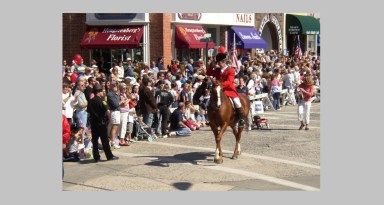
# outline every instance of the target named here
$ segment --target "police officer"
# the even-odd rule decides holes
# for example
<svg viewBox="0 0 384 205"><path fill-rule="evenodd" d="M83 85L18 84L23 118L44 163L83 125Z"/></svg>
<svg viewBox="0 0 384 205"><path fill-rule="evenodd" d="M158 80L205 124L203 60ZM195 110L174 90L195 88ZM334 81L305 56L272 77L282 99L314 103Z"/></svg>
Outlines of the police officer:
<svg viewBox="0 0 384 205"><path fill-rule="evenodd" d="M100 156L98 148L98 140L100 136L102 144L107 160L116 160L120 158L113 155L110 148L108 136L107 131L107 124L108 126L107 117L107 110L105 106L102 101L102 97L104 97L104 93L101 84L95 85L93 90L95 97L91 99L88 105L87 110L90 116L90 121L92 133L93 155L95 162L97 162L100 160Z"/></svg>
<svg viewBox="0 0 384 205"><path fill-rule="evenodd" d="M169 90L169 85L167 84L162 80L159 81L160 90L157 91L155 95L156 99L158 99L157 105L161 119L161 130L163 139L168 137L167 132L167 127L170 115L169 106L173 103L174 99L172 95L168 90Z"/></svg>

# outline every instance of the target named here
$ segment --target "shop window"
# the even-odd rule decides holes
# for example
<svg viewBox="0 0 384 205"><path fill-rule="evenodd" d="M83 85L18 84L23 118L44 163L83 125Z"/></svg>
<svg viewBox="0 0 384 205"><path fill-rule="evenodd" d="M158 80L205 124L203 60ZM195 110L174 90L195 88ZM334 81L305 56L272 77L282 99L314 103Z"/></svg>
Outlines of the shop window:
<svg viewBox="0 0 384 205"><path fill-rule="evenodd" d="M187 61L192 58L195 62L196 61L200 58L202 58L200 54L200 50L199 48L193 49L184 48L182 49L176 49L176 58L181 61Z"/></svg>

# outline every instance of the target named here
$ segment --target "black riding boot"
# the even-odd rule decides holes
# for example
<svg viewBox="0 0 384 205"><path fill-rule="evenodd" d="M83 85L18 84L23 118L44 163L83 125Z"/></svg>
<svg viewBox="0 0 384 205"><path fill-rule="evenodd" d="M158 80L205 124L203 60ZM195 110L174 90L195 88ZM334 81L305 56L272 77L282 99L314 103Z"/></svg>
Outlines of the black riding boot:
<svg viewBox="0 0 384 205"><path fill-rule="evenodd" d="M239 121L238 122L238 127L243 127L245 122L242 116L242 108L236 108L236 113L238 117Z"/></svg>

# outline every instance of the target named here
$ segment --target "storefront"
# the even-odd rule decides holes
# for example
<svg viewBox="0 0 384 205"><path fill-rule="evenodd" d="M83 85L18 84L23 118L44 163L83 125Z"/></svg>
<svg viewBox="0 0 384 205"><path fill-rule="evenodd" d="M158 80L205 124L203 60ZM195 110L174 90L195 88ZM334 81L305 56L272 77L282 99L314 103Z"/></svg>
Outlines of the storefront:
<svg viewBox="0 0 384 205"><path fill-rule="evenodd" d="M215 45L212 41L203 41L206 37L207 32L205 30L201 25L177 25L174 27L175 31L175 41L174 41L176 52L176 58L186 60L191 58L196 59L200 58L201 54L200 53L201 48L214 49Z"/></svg>
<svg viewBox="0 0 384 205"><path fill-rule="evenodd" d="M172 51L172 57L181 60L186 60L190 58L196 60L200 58L205 59L208 57L217 55L217 48L223 45L228 52L233 48L233 34L235 33L236 44L239 44L239 47L235 47L242 53L249 50L260 47L265 47L266 43L254 28L255 18L255 13L174 13L172 17ZM194 48L191 46L180 46L180 36L185 31L180 31L179 27L188 27L190 26L198 26L198 30L194 30L200 34L187 35L196 43L196 41L202 41L202 43ZM205 39L209 40L208 48L208 52L204 52L206 46ZM236 30L241 31L240 33L236 33ZM187 30L186 33L190 33Z"/></svg>
<svg viewBox="0 0 384 205"><path fill-rule="evenodd" d="M318 50L317 45L317 38L320 34L320 24L319 20L311 16L297 15L290 14L286 14L286 25L287 43L287 47L292 53L296 47L299 43L304 54L305 53L314 53L316 54Z"/></svg>
<svg viewBox="0 0 384 205"><path fill-rule="evenodd" d="M125 61L128 57L139 62L149 62L149 57L148 53L149 47L149 36L148 32L149 16L147 13L86 13L86 20L87 28L85 32L80 46L85 49L89 49L89 58L94 59L99 62L102 57L106 62L107 66L111 67L113 61Z"/></svg>

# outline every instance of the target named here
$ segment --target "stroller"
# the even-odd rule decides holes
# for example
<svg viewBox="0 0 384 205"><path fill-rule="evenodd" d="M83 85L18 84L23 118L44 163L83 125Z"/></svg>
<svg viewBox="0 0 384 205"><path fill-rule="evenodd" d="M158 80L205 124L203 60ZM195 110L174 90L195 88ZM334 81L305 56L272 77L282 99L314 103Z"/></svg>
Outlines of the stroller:
<svg viewBox="0 0 384 205"><path fill-rule="evenodd" d="M256 126L256 129L261 129L265 126L268 129L269 128L268 119L262 118L258 115L255 115L253 118L252 125Z"/></svg>
<svg viewBox="0 0 384 205"><path fill-rule="evenodd" d="M146 140L150 142L154 141L157 139L156 135L152 134L154 132L152 131L151 131L151 135L147 130L152 130L147 125L136 117L134 120L133 125L133 127L132 136L135 141L142 140Z"/></svg>

